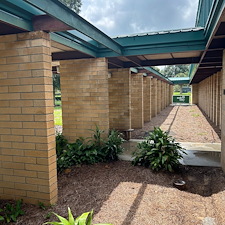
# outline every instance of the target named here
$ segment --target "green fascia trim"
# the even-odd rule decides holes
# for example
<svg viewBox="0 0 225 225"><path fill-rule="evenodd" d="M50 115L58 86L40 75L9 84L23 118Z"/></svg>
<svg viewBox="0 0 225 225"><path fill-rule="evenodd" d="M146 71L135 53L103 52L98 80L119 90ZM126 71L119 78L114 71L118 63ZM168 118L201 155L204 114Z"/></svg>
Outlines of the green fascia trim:
<svg viewBox="0 0 225 225"><path fill-rule="evenodd" d="M209 18L210 11L212 7L213 3L214 0L199 0L198 9L197 13L195 27L200 26L204 27L208 18Z"/></svg>
<svg viewBox="0 0 225 225"><path fill-rule="evenodd" d="M168 79L172 82L174 83L172 84L189 84L190 80L190 78L188 77L171 77Z"/></svg>
<svg viewBox="0 0 225 225"><path fill-rule="evenodd" d="M182 32L183 31L171 33L173 32L171 31L164 34L154 34L150 35L148 34L139 36L135 36L115 38L116 41L123 46L123 55L126 56L137 55L152 54L169 53L176 52L205 50L206 43L204 33L204 28L200 28L197 30L193 30ZM115 57L119 56L119 55L105 48L101 48L98 53L98 57ZM195 29L197 28L192 28Z"/></svg>
<svg viewBox="0 0 225 225"><path fill-rule="evenodd" d="M33 29L33 27L31 21L25 20L12 15L13 14L10 14L4 11L0 10L0 20L6 23L11 24L14 26L15 26L27 31L32 31Z"/></svg>
<svg viewBox="0 0 225 225"><path fill-rule="evenodd" d="M144 46L128 47L124 47L123 54L123 56L141 55L150 54L172 53L178 52L195 51L203 51L205 50L206 42L204 41L198 41L196 42L189 42L177 43L169 44L171 43L165 44L159 44L155 45L149 44ZM120 55L106 49L100 49L97 55L99 57L117 57Z"/></svg>
<svg viewBox="0 0 225 225"><path fill-rule="evenodd" d="M190 80L186 81L186 80L182 81L172 81L174 85L179 84L189 84L190 82Z"/></svg>
<svg viewBox="0 0 225 225"><path fill-rule="evenodd" d="M182 32L182 30L178 31L168 31L167 33L163 34L149 34L138 36L132 36L115 38L114 40L116 40L121 46L126 47L135 47L145 45L149 45L150 42L152 46L153 45L161 44L174 43L180 43L205 40L204 31L205 30L201 27L200 26L199 30L193 30ZM197 28L192 28L195 29Z"/></svg>
<svg viewBox="0 0 225 225"><path fill-rule="evenodd" d="M203 0L199 0L198 5L198 7L197 12L195 25L196 27L200 25L200 26L204 26L203 20L202 22L200 17L202 10L202 6Z"/></svg>
<svg viewBox="0 0 225 225"><path fill-rule="evenodd" d="M221 16L222 11L224 10L225 4L225 0L215 0L210 12L210 14L206 23L205 30L205 36L207 40L210 40L210 36L211 37L216 26Z"/></svg>
<svg viewBox="0 0 225 225"><path fill-rule="evenodd" d="M149 71L164 79L165 80L166 80L170 83L174 83L172 82L166 77L162 74L151 67L143 67L144 69Z"/></svg>
<svg viewBox="0 0 225 225"><path fill-rule="evenodd" d="M87 54L91 56L96 57L96 52L92 50L87 47L75 42L70 40L55 33L50 33L51 40L55 41L64 45L72 48Z"/></svg>
<svg viewBox="0 0 225 225"><path fill-rule="evenodd" d="M87 36L100 43L118 54L122 54L122 47L115 41L101 31L97 28L88 22L76 13L57 0L47 0L49 1L43 0L23 0L32 5L43 11L47 14L54 17L59 20L77 30Z"/></svg>

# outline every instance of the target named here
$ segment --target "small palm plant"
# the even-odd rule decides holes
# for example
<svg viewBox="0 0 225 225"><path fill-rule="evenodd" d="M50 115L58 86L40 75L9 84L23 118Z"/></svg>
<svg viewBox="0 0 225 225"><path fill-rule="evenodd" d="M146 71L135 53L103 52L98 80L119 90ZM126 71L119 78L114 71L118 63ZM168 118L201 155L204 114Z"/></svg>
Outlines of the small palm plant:
<svg viewBox="0 0 225 225"><path fill-rule="evenodd" d="M183 158L182 153L186 154L180 144L175 142L174 138L168 135L168 132L164 132L158 127L159 128L154 128L154 131L149 133L149 135L150 136L146 137L146 140L138 144L138 150L133 153L134 159L132 162L133 165L139 165L147 167L149 167L153 170L166 170L172 172L180 165L179 159Z"/></svg>
<svg viewBox="0 0 225 225"><path fill-rule="evenodd" d="M84 213L80 216L75 219L74 218L70 209L69 207L68 210L68 220L65 218L60 216L55 213L53 214L57 216L60 221L61 222L47 222L43 224L61 225L92 225L92 223L93 211ZM93 224L96 225L113 225L111 224Z"/></svg>

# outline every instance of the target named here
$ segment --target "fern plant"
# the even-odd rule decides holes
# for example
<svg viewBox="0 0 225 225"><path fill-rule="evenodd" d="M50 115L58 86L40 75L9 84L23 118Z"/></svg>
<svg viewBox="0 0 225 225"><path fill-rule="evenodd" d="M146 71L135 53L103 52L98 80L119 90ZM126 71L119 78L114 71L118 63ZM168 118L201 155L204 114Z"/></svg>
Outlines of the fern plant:
<svg viewBox="0 0 225 225"><path fill-rule="evenodd" d="M70 209L69 207L68 210L68 220L65 218L58 215L59 214L54 213L60 221L61 222L47 222L43 224L63 225L92 225L92 223L93 211L84 213L80 216L75 219L74 218ZM113 225L111 224L93 224L96 225Z"/></svg>
<svg viewBox="0 0 225 225"><path fill-rule="evenodd" d="M180 144L175 142L174 138L168 135L168 132L164 132L158 127L159 128L154 128L154 131L149 133L149 135L150 136L146 137L146 140L138 144L138 150L133 153L134 159L132 162L133 165L139 165L147 167L149 167L153 170L166 170L172 172L180 165L179 159L183 158L182 153L186 154Z"/></svg>

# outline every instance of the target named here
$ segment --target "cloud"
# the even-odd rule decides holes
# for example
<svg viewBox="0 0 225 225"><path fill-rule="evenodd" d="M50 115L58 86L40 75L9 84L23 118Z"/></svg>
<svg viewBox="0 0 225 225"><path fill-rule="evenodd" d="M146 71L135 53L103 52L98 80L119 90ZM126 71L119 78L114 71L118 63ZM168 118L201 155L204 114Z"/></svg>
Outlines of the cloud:
<svg viewBox="0 0 225 225"><path fill-rule="evenodd" d="M197 6L198 0L171 0L167 1L163 0L115 0L111 1L107 0L82 0L83 5L81 9L81 15L90 22L104 32L110 36L115 36L126 35L135 33L156 31L163 30L176 29L194 27L195 19L197 10Z"/></svg>

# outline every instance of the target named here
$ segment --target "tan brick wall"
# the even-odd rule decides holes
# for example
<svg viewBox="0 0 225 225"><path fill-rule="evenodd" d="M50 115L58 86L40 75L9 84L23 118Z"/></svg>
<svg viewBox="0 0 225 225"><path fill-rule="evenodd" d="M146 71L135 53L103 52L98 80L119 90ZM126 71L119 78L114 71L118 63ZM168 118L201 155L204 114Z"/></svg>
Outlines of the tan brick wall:
<svg viewBox="0 0 225 225"><path fill-rule="evenodd" d="M224 172L225 172L225 96L223 92L222 91L221 99L222 103L221 112L222 123L221 124L221 165ZM225 88L225 57L225 50L223 50L223 67L221 76L222 84L222 90L224 90Z"/></svg>
<svg viewBox="0 0 225 225"><path fill-rule="evenodd" d="M22 199L26 202L35 203L39 201L46 203L55 203L57 199L57 178L56 169L55 140L53 114L53 104L52 81L51 62L50 41L49 34L42 32L33 32L14 35L0 36L0 128L0 198L9 199Z"/></svg>
<svg viewBox="0 0 225 225"><path fill-rule="evenodd" d="M132 74L131 77L131 127L135 129L138 129L143 127L144 123L144 119L143 102L143 77L142 73L138 74Z"/></svg>
<svg viewBox="0 0 225 225"><path fill-rule="evenodd" d="M109 78L109 125L110 129L116 129L123 130L130 129L131 127L131 99L130 92L131 78L130 69L112 69L108 71L111 73L111 78Z"/></svg>
<svg viewBox="0 0 225 225"><path fill-rule="evenodd" d="M196 96L197 94L194 94L198 93L198 103L199 107L204 111L211 121L215 123L217 126L221 127L221 90L221 72L219 72L207 78L198 84L195 84L194 88L194 92L192 89L192 94ZM197 92L196 90L196 86L198 87Z"/></svg>
<svg viewBox="0 0 225 225"><path fill-rule="evenodd" d="M151 96L152 98L151 93L151 77L149 76L145 77L143 77L143 101L144 105L143 103L144 111L144 122L149 122L151 119Z"/></svg>
<svg viewBox="0 0 225 225"><path fill-rule="evenodd" d="M158 95L157 86L157 80L156 78L152 78L151 83L151 116L154 117L157 115L157 93Z"/></svg>
<svg viewBox="0 0 225 225"><path fill-rule="evenodd" d="M98 58L96 59L63 60L60 63L61 90L62 94L62 106L63 128L63 133L69 141L75 141L79 137L89 137L92 133L89 129L95 129L97 125L102 130L108 131L109 127L109 104L108 81L108 61L104 58Z"/></svg>
<svg viewBox="0 0 225 225"><path fill-rule="evenodd" d="M198 84L192 84L192 88L191 86L192 90L192 101L191 99L192 104L198 104Z"/></svg>

